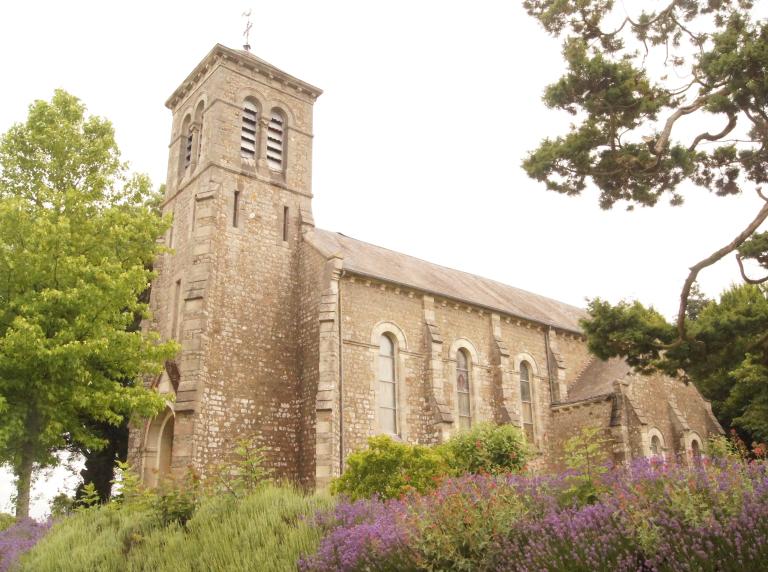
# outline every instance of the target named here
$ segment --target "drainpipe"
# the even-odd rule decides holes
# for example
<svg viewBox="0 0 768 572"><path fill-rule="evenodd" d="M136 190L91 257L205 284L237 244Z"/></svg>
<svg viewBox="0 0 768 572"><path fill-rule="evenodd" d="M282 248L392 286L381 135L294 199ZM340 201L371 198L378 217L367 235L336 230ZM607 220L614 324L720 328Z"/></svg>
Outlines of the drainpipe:
<svg viewBox="0 0 768 572"><path fill-rule="evenodd" d="M545 329L544 334L546 361L548 378L550 393L550 404L554 403L555 393L554 389L551 362L551 353L549 333L550 328Z"/></svg>
<svg viewBox="0 0 768 572"><path fill-rule="evenodd" d="M344 465L344 449L343 396L343 357L342 353L343 349L342 326L342 281L345 271L342 269L339 275L337 291L338 338L338 370L339 380L338 384L339 390L339 465L340 475L343 471Z"/></svg>

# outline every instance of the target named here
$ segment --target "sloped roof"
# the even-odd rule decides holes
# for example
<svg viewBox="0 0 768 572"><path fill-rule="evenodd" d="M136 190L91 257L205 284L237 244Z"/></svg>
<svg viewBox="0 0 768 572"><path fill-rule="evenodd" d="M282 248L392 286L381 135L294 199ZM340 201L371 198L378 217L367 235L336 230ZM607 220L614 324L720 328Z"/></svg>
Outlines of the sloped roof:
<svg viewBox="0 0 768 572"><path fill-rule="evenodd" d="M611 358L605 361L593 356L590 362L570 388L568 392L568 402L583 400L613 392L613 382L618 379L624 379L633 369L621 358Z"/></svg>
<svg viewBox="0 0 768 572"><path fill-rule="evenodd" d="M342 257L344 269L353 273L396 283L419 290L472 304L513 316L575 332L582 333L578 321L586 316L585 310L485 278L442 266L354 239L341 234L315 228L304 236L306 240L326 256L338 255Z"/></svg>

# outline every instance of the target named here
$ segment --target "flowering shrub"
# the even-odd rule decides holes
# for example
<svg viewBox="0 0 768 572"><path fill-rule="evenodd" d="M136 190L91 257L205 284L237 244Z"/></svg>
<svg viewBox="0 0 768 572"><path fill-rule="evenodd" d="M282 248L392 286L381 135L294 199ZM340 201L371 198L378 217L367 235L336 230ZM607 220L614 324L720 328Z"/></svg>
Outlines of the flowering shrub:
<svg viewBox="0 0 768 572"><path fill-rule="evenodd" d="M643 460L596 476L598 496L593 504L574 504L568 491L573 485L569 475L547 478L522 475L470 475L444 480L437 489L423 494L412 493L399 500L343 502L317 522L327 533L317 552L299 563L303 572L341 570L346 572L386 570L569 571L740 571L759 570L768 559L768 465L759 461L706 461L692 468L655 460Z"/></svg>
<svg viewBox="0 0 768 572"><path fill-rule="evenodd" d="M20 521L0 532L0 572L8 572L20 556L30 550L42 537L50 529L50 522L39 523L31 519L25 519Z"/></svg>
<svg viewBox="0 0 768 572"><path fill-rule="evenodd" d="M475 425L468 431L458 433L437 449L445 458L453 474L457 476L469 473L477 474L482 473L498 474L519 471L525 466L529 456L529 450L524 440L520 429L510 424L500 425L495 425L491 423L481 423Z"/></svg>

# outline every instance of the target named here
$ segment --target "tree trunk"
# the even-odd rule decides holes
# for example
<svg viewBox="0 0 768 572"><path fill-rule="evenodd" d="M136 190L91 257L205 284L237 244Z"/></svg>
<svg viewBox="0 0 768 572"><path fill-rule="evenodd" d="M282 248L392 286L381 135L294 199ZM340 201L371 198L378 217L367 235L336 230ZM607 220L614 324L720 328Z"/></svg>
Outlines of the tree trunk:
<svg viewBox="0 0 768 572"><path fill-rule="evenodd" d="M30 441L26 441L22 447L20 463L15 469L15 474L17 478L17 493L15 513L17 519L24 519L29 517L30 499L32 476L34 460L33 447Z"/></svg>
<svg viewBox="0 0 768 572"><path fill-rule="evenodd" d="M93 422L92 428L93 432L108 440L108 444L101 450L82 449L82 453L85 458L85 467L80 473L84 481L76 490L75 499L81 499L84 487L92 482L99 494L101 502L110 501L112 482L114 478L115 460L123 462L127 459L128 439L129 433L127 420L120 425L116 427L103 422Z"/></svg>

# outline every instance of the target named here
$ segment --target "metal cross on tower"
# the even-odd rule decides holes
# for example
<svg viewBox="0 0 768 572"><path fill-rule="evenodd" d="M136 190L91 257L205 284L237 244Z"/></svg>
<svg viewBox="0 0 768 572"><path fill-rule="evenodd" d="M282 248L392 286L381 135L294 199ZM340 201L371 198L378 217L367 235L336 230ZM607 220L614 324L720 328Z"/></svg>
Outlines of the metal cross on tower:
<svg viewBox="0 0 768 572"><path fill-rule="evenodd" d="M243 12L242 16L247 18L246 26L242 36L245 36L245 43L243 47L246 51L250 51L251 47L249 41L249 36L252 25L250 18L251 14L251 10L246 11L248 12Z"/></svg>

